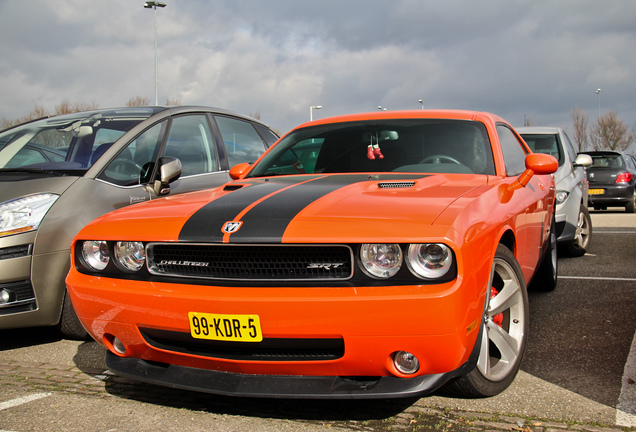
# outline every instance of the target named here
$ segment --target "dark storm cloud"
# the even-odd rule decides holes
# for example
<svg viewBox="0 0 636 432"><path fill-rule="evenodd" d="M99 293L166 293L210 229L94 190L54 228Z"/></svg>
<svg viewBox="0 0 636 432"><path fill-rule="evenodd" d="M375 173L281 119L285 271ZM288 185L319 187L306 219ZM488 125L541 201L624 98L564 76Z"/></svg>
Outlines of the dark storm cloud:
<svg viewBox="0 0 636 432"><path fill-rule="evenodd" d="M462 108L492 111L518 125L527 117L543 125L570 126L570 111L578 106L595 118L598 100L595 90L602 87L600 102L604 111L615 110L631 126L636 119L634 73L636 61L630 54L636 44L636 3L631 0L617 0L610 3L586 0L565 0L557 2L494 0L485 2L410 0L362 0L301 2L293 0L235 0L231 1L167 0L167 8L158 10L159 62L159 103L176 97L183 104L202 104L224 107L248 114L258 112L265 121L283 132L309 118L309 105L323 105L315 117L374 110L380 105L389 109L418 109L421 98L426 108ZM154 98L153 15L140 0L85 1L81 0L28 1L0 0L0 65L1 81L0 117L12 118L27 114L36 103L51 109L64 98L74 101L94 101L103 107L124 104L131 96Z"/></svg>

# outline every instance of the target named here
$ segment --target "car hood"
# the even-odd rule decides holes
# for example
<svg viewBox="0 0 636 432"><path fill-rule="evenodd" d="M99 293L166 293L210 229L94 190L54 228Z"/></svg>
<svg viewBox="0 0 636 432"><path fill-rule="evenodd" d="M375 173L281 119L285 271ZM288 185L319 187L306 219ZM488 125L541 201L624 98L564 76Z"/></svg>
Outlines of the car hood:
<svg viewBox="0 0 636 432"><path fill-rule="evenodd" d="M41 175L25 173L15 173L0 173L0 203L27 195L39 193L51 193L60 195L64 193L71 185L77 181L79 177L73 176L65 176L53 177Z"/></svg>
<svg viewBox="0 0 636 432"><path fill-rule="evenodd" d="M346 175L314 175L248 179L229 183L218 189L181 195L139 204L113 212L97 220L103 223L90 225L80 234L85 238L96 236L108 240L111 232L124 239L135 238L144 241L166 241L252 243L354 242L362 240L389 241L430 237L434 232L443 237L459 213L464 212L470 203L487 189L487 176L441 174L437 175L389 174L380 175L352 174Z"/></svg>

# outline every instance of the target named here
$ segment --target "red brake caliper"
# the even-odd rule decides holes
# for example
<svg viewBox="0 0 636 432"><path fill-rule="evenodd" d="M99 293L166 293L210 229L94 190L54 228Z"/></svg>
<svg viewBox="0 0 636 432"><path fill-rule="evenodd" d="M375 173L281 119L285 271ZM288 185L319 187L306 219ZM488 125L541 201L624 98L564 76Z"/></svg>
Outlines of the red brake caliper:
<svg viewBox="0 0 636 432"><path fill-rule="evenodd" d="M493 317L492 316L492 321L497 325L501 327L502 327L503 321L503 313L501 313L497 315ZM492 287L491 290L491 294L490 298L491 300L498 295L499 292L494 288L496 287Z"/></svg>

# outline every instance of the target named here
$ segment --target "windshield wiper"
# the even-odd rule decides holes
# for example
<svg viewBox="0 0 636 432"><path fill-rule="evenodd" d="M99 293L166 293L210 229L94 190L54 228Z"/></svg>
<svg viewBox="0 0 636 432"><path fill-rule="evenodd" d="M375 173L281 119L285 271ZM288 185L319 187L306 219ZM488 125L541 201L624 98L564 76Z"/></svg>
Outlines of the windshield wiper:
<svg viewBox="0 0 636 432"><path fill-rule="evenodd" d="M49 176L67 176L67 174L63 172L56 171L50 170L37 169L27 168L0 168L0 173L26 173L45 174Z"/></svg>

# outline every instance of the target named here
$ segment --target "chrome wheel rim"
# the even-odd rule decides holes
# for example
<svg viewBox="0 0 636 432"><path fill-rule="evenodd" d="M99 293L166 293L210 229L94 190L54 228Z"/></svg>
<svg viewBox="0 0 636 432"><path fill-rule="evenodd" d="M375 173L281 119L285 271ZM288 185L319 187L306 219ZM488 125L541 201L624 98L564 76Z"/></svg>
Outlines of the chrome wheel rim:
<svg viewBox="0 0 636 432"><path fill-rule="evenodd" d="M580 247L584 249L586 248L589 241L589 237L590 233L589 225L584 213L580 211L578 218L576 231L575 236L575 243Z"/></svg>
<svg viewBox="0 0 636 432"><path fill-rule="evenodd" d="M499 381L504 379L514 370L522 352L525 337L526 317L523 288L512 266L506 261L500 258L495 258L491 278L491 293L495 293L489 301L485 314L484 326L480 343L480 351L477 366L484 377L492 381Z"/></svg>

